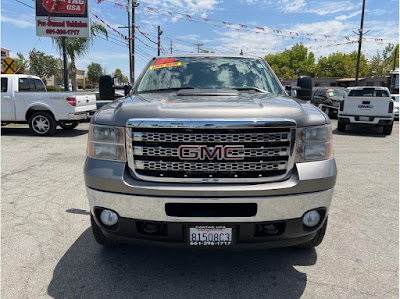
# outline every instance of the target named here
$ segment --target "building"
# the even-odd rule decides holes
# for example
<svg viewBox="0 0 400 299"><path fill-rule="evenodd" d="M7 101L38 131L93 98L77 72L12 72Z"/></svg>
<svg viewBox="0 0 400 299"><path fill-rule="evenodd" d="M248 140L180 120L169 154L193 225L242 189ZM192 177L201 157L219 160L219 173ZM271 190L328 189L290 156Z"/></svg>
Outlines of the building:
<svg viewBox="0 0 400 299"><path fill-rule="evenodd" d="M11 52L12 51L6 48L1 47L1 64L5 58L10 57Z"/></svg>
<svg viewBox="0 0 400 299"><path fill-rule="evenodd" d="M63 87L64 85L63 72L63 68L58 68L57 74L52 76L46 80L47 86ZM86 87L85 74L85 70L83 69L77 68L77 81L78 89L85 89ZM71 85L71 76L69 76L69 82Z"/></svg>

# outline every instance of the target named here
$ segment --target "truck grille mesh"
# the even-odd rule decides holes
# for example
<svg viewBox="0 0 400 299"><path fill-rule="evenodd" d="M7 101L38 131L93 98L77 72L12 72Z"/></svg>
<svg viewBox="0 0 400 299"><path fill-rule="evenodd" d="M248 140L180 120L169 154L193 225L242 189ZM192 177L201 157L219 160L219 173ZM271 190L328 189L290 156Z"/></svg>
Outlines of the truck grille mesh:
<svg viewBox="0 0 400 299"><path fill-rule="evenodd" d="M262 127L236 128L193 128L188 121L187 127L171 128L159 126L152 128L139 126L128 128L127 132L128 160L130 169L134 175L141 179L151 181L192 182L207 182L211 183L230 182L256 182L281 180L290 172L293 166L293 153L296 128L295 123ZM181 145L198 146L204 146L211 150L215 147L230 145L240 147L231 150L231 154L243 156L238 160L221 159L217 157L194 160L179 157L179 149Z"/></svg>

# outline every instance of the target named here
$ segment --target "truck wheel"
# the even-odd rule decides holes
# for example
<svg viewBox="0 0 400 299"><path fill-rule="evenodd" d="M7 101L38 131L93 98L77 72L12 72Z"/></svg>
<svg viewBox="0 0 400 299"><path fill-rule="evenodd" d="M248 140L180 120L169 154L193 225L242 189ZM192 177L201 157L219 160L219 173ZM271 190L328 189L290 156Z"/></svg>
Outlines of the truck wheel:
<svg viewBox="0 0 400 299"><path fill-rule="evenodd" d="M95 239L98 244L100 245L110 247L119 245L118 244L118 243L108 239L106 237L102 232L100 228L96 223L94 220L93 216L91 214L91 222L92 232Z"/></svg>
<svg viewBox="0 0 400 299"><path fill-rule="evenodd" d="M337 126L338 131L343 132L345 132L346 128L346 123L338 121L338 128Z"/></svg>
<svg viewBox="0 0 400 299"><path fill-rule="evenodd" d="M328 219L326 219L324 224L317 232L314 238L311 240L307 242L297 245L297 247L302 248L312 248L316 247L321 244L325 235L325 234L327 227Z"/></svg>
<svg viewBox="0 0 400 299"><path fill-rule="evenodd" d="M71 130L75 128L79 125L79 121L61 121L59 124L61 128L62 128L66 130Z"/></svg>
<svg viewBox="0 0 400 299"><path fill-rule="evenodd" d="M29 119L29 126L35 135L41 135L48 136L53 135L56 133L56 129L57 123L51 113L47 111L37 111L32 114Z"/></svg>
<svg viewBox="0 0 400 299"><path fill-rule="evenodd" d="M393 123L389 125L384 125L383 128L383 134L386 135L391 135L393 126Z"/></svg>

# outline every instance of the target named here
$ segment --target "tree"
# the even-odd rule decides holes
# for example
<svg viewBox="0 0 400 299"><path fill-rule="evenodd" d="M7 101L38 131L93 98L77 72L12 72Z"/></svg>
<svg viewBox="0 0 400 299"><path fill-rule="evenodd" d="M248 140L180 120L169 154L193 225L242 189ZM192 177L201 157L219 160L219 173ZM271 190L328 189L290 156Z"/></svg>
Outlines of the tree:
<svg viewBox="0 0 400 299"><path fill-rule="evenodd" d="M92 23L90 28L91 32L91 38L76 38L72 37L70 38L66 38L66 50L70 60L69 70L71 78L72 87L73 91L77 91L77 82L76 73L77 71L75 62L76 58L86 54L90 47L93 43L93 37L95 37L99 34L104 34L108 40L108 34L106 28L102 25L98 23ZM52 39L54 44L59 50L61 54L63 50L62 43L62 37L56 37Z"/></svg>
<svg viewBox="0 0 400 299"><path fill-rule="evenodd" d="M39 77L45 82L50 77L56 74L58 69L59 64L59 60L51 55L47 55L43 52L38 51L36 52L31 52L30 57L29 63L30 67L30 73Z"/></svg>
<svg viewBox="0 0 400 299"><path fill-rule="evenodd" d="M92 62L92 63L87 66L88 72L88 76L90 80L91 84L92 89L93 87L93 83L98 83L99 81L100 76L104 75L103 74L103 69L100 64Z"/></svg>
<svg viewBox="0 0 400 299"><path fill-rule="evenodd" d="M315 76L315 56L313 52L308 52L308 49L302 44L296 44L290 49L286 49L282 52L274 54L269 54L265 56L265 59L270 65L279 78L295 78L300 75L304 75Z"/></svg>
<svg viewBox="0 0 400 299"><path fill-rule="evenodd" d="M118 68L117 68L114 73L113 76L119 84L128 83L129 81L128 77L122 74L121 70Z"/></svg>
<svg viewBox="0 0 400 299"><path fill-rule="evenodd" d="M28 62L23 55L24 54L18 53L17 54L17 58L14 58L15 63L16 61L18 71L17 72L17 73L22 74L24 73L25 69L29 68L28 67Z"/></svg>
<svg viewBox="0 0 400 299"><path fill-rule="evenodd" d="M357 51L354 51L349 54L347 54L340 52L336 52L331 54L327 57L321 57L317 64L317 70L316 75L319 77L355 77L356 68L357 60ZM359 76L365 76L368 72L368 62L365 55L361 54Z"/></svg>
<svg viewBox="0 0 400 299"><path fill-rule="evenodd" d="M375 76L387 76L393 68L394 60L396 52L396 48L398 49L399 45L393 46L395 45L389 45L385 47L386 48L382 51L382 55L378 50L376 54L376 55L373 56L369 62L369 64L368 75ZM397 66L398 68L399 64L399 59L397 59L396 67Z"/></svg>

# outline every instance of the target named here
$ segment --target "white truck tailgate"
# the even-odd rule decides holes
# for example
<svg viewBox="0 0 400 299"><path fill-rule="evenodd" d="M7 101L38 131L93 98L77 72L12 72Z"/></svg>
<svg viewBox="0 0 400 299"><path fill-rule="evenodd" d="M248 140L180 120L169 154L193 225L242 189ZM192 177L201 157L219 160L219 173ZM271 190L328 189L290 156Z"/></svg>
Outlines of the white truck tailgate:
<svg viewBox="0 0 400 299"><path fill-rule="evenodd" d="M76 100L76 104L75 111L78 112L82 112L96 110L97 106L96 105L96 96L93 92L93 94L83 94L77 93L75 94Z"/></svg>
<svg viewBox="0 0 400 299"><path fill-rule="evenodd" d="M344 104L344 113L342 113L346 115L365 116L390 116L389 109L389 105L391 101L392 101L390 97L379 97L381 98L373 97L346 97Z"/></svg>

